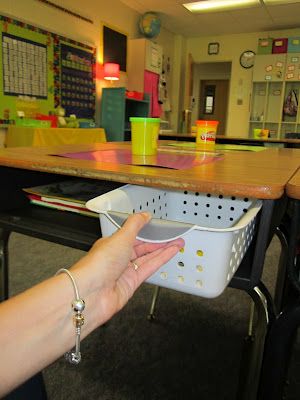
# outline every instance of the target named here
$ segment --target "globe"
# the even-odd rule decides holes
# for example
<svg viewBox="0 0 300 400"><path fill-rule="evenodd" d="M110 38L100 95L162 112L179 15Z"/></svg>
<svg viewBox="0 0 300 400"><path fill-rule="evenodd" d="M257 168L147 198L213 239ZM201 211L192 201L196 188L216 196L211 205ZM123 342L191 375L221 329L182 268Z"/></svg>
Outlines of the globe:
<svg viewBox="0 0 300 400"><path fill-rule="evenodd" d="M148 38L152 38L156 37L160 33L161 23L161 22L157 14L153 12L148 12L141 16L139 23L139 27L140 31L144 36Z"/></svg>

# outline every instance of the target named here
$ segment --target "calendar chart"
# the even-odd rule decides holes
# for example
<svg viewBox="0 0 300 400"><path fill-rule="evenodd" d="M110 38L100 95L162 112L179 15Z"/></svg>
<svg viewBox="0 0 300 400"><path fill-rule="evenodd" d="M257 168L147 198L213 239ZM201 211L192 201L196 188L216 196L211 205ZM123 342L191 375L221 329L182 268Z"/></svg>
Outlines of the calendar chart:
<svg viewBox="0 0 300 400"><path fill-rule="evenodd" d="M47 47L44 45L12 35L6 33L2 33L2 49L3 71L3 84L4 94L15 96L24 95L33 96L37 98L47 98Z"/></svg>

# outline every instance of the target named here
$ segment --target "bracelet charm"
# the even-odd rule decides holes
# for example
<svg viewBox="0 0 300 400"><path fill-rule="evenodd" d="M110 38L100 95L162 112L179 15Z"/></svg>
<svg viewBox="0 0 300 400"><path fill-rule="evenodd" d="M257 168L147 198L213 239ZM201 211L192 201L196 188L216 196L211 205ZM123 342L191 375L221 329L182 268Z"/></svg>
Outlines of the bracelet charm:
<svg viewBox="0 0 300 400"><path fill-rule="evenodd" d="M70 363L75 365L79 364L81 360L80 343L81 328L84 324L84 316L82 313L85 308L85 304L84 299L80 298L78 288L74 278L70 272L66 269L62 268L57 271L56 276L60 273L66 273L70 277L73 287L75 295L75 299L71 305L72 309L74 312L73 319L73 323L75 327L75 349L65 353L65 359L69 361Z"/></svg>

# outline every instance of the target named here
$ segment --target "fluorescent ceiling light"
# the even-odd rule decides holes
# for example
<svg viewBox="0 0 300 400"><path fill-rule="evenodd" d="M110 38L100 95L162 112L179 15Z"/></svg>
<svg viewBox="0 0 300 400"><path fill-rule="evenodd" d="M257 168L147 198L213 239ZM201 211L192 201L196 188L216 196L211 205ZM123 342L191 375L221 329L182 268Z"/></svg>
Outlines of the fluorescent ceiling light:
<svg viewBox="0 0 300 400"><path fill-rule="evenodd" d="M203 0L196 2L183 4L183 6L191 12L195 13L206 12L222 11L230 9L238 9L242 8L256 5L260 5L260 0Z"/></svg>
<svg viewBox="0 0 300 400"><path fill-rule="evenodd" d="M271 5L277 5L275 4L281 5L297 3L300 3L300 0L263 0L266 5L270 4Z"/></svg>

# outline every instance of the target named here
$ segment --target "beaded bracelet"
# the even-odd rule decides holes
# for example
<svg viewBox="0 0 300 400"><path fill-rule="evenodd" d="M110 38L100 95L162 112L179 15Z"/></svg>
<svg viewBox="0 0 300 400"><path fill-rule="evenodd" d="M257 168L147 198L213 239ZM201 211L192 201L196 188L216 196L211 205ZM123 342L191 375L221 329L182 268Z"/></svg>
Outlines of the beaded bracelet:
<svg viewBox="0 0 300 400"><path fill-rule="evenodd" d="M66 273L70 277L74 290L75 295L75 299L71 305L72 309L74 312L73 321L75 328L75 351L70 351L65 353L65 358L72 364L79 364L81 360L80 343L81 327L84 323L84 317L82 313L85 308L85 304L84 299L80 298L78 288L74 278L70 272L66 269L62 268L57 271L55 275L62 273Z"/></svg>

